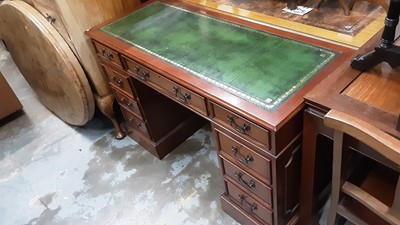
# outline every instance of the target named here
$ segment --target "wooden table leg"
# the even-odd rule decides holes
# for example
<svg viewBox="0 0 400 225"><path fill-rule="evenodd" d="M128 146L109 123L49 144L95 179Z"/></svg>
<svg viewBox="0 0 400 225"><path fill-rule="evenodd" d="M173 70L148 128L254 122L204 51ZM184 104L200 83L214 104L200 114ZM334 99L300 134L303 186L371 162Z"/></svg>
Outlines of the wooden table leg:
<svg viewBox="0 0 400 225"><path fill-rule="evenodd" d="M325 127L323 123L323 118L326 113L326 111L318 109L307 108L304 113L303 137L302 164L300 196L300 212L299 225L307 225L318 224L319 218L319 211L329 196L329 187L332 164L332 145L331 138L333 134L332 129Z"/></svg>
<svg viewBox="0 0 400 225"><path fill-rule="evenodd" d="M302 164L301 176L300 199L300 210L299 225L311 225L313 207L314 203L313 197L314 189L314 176L316 152L316 147L318 131L316 126L313 122L313 117L307 109L304 113L303 136Z"/></svg>
<svg viewBox="0 0 400 225"><path fill-rule="evenodd" d="M126 133L121 129L120 125L116 120L113 108L114 96L113 94L110 94L104 97L101 97L95 94L94 96L98 107L101 112L110 119L113 124L115 128L115 138L118 139L123 139L126 135Z"/></svg>

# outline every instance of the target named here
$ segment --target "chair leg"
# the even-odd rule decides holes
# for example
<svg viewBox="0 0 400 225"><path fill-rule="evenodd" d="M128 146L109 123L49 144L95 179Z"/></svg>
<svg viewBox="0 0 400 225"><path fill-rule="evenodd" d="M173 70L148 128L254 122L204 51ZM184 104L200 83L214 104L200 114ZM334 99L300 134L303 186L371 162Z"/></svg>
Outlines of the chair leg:
<svg viewBox="0 0 400 225"><path fill-rule="evenodd" d="M353 10L354 4L358 1L360 0L351 0L351 1L348 6L349 10Z"/></svg>
<svg viewBox="0 0 400 225"><path fill-rule="evenodd" d="M341 178L342 156L343 136L343 132L342 132L335 130L334 132L334 136L333 159L332 182L331 200L327 221L327 225L334 225L336 217L339 201L340 192L341 186Z"/></svg>
<svg viewBox="0 0 400 225"><path fill-rule="evenodd" d="M320 8L320 6L324 0L318 0L317 3L312 7L318 9Z"/></svg>
<svg viewBox="0 0 400 225"><path fill-rule="evenodd" d="M345 15L348 16L350 15L350 12L348 7L345 1L346 0L339 0L339 3L343 10Z"/></svg>

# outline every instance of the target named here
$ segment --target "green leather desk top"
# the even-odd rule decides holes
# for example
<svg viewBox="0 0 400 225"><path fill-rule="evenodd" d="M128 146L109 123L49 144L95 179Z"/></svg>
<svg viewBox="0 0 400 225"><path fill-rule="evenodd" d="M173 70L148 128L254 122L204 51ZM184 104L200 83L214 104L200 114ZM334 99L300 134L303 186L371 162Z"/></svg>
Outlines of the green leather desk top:
<svg viewBox="0 0 400 225"><path fill-rule="evenodd" d="M339 53L330 50L271 34L223 20L192 12L160 2L155 2L99 29L112 36L178 67L187 72L219 87L232 94L272 112L336 57Z"/></svg>

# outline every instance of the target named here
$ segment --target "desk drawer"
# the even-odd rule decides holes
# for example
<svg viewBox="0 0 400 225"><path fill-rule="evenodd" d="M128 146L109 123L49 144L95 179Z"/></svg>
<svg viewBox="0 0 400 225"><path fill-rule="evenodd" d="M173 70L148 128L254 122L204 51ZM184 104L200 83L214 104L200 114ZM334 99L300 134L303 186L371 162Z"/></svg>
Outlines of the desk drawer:
<svg viewBox="0 0 400 225"><path fill-rule="evenodd" d="M205 116L207 116L207 111L206 102L205 98L190 90L189 90L182 86L147 68L132 60L124 58L129 73L138 79L152 86L159 91L163 93L169 97L182 104L191 108Z"/></svg>
<svg viewBox="0 0 400 225"><path fill-rule="evenodd" d="M232 131L241 136L247 139L249 139L255 144L263 149L270 151L270 132L263 128L250 121L239 115L212 102L213 111L214 115L213 116L215 121Z"/></svg>
<svg viewBox="0 0 400 225"><path fill-rule="evenodd" d="M261 204L259 203L255 200L249 195L241 190L237 187L228 181L227 183L226 181L227 186L228 194L231 198L231 200L241 208L252 216L267 223L268 224L272 225L273 223L273 213Z"/></svg>
<svg viewBox="0 0 400 225"><path fill-rule="evenodd" d="M233 218L242 225L262 225L260 222L250 216L238 206L235 203L231 202L230 197L222 194L221 199L221 206L224 212L225 212Z"/></svg>
<svg viewBox="0 0 400 225"><path fill-rule="evenodd" d="M269 208L272 208L272 189L261 182L243 170L233 164L226 159L222 157L223 166L225 174L234 180L240 185L248 190L257 196L265 202Z"/></svg>
<svg viewBox="0 0 400 225"><path fill-rule="evenodd" d="M123 90L128 95L133 98L134 98L132 89L130 85L129 78L129 77L120 73L119 73L112 69L104 65L102 65L105 70L110 82L114 88Z"/></svg>
<svg viewBox="0 0 400 225"><path fill-rule="evenodd" d="M150 139L150 136L147 129L147 124L140 119L135 116L135 115L131 113L123 107L121 107L121 111L125 119L127 124L133 129L137 130L138 131L146 137Z"/></svg>
<svg viewBox="0 0 400 225"><path fill-rule="evenodd" d="M272 184L271 179L271 164L270 160L254 151L246 146L242 144L238 141L221 132L219 128L213 125L215 130L219 145L218 147L220 151L221 151L235 160L240 167L245 170L251 172L251 170L263 177L267 184Z"/></svg>
<svg viewBox="0 0 400 225"><path fill-rule="evenodd" d="M120 105L124 107L132 113L137 117L143 120L140 109L138 104L135 100L119 91L114 89L115 96L117 101Z"/></svg>
<svg viewBox="0 0 400 225"><path fill-rule="evenodd" d="M93 42L98 56L102 58L106 61L120 68L122 68L122 64L118 53L110 48L107 47L97 42Z"/></svg>

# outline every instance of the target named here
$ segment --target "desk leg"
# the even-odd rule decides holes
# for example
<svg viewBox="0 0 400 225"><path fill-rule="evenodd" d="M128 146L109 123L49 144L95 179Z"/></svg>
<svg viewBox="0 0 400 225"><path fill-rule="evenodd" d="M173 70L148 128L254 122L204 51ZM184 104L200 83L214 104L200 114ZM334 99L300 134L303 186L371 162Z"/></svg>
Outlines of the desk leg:
<svg viewBox="0 0 400 225"><path fill-rule="evenodd" d="M115 138L118 139L122 139L126 136L125 132L121 129L120 125L117 121L115 117L113 108L114 96L113 94L110 94L104 97L101 97L96 94L94 95L96 103L100 111L111 120L115 128Z"/></svg>
<svg viewBox="0 0 400 225"><path fill-rule="evenodd" d="M314 117L307 108L304 113L303 134L303 139L302 162L301 176L300 199L300 210L299 225L310 225L311 223L314 203L314 195L313 197L314 189L314 184L316 149L318 131L317 127L314 122Z"/></svg>

